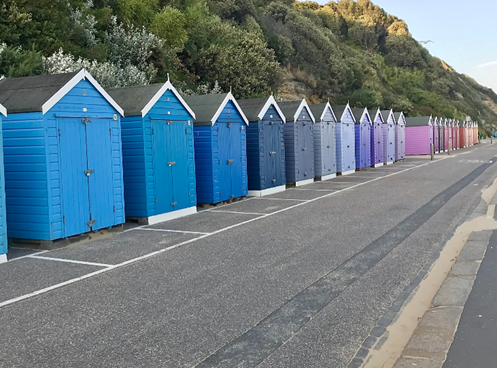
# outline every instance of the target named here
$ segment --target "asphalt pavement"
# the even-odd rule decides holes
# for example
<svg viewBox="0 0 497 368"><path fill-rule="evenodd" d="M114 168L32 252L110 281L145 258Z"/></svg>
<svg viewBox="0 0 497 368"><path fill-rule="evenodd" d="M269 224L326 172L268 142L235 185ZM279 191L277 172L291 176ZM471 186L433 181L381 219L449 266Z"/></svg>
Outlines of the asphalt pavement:
<svg viewBox="0 0 497 368"><path fill-rule="evenodd" d="M414 157L387 167L368 170L261 198L253 198L203 211L191 216L151 226L133 228L109 238L38 254L30 254L0 266L0 337L0 367L248 367L346 367L375 327L442 245L479 202L482 190L497 177L497 145L483 144L472 148L460 150L451 156L438 156L433 163L425 157Z"/></svg>

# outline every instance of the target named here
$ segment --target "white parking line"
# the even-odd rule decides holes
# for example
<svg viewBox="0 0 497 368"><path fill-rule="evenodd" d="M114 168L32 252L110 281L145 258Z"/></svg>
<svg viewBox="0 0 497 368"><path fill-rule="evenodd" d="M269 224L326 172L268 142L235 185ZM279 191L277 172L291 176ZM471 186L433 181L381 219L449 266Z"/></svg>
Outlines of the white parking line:
<svg viewBox="0 0 497 368"><path fill-rule="evenodd" d="M259 200L269 200L286 201L295 201L302 202L306 202L309 200L296 199L280 198L276 198L272 197L272 198L261 197L256 198Z"/></svg>
<svg viewBox="0 0 497 368"><path fill-rule="evenodd" d="M305 191L310 191L327 192L333 192L337 190L329 189L315 189L301 188L297 188L294 190ZM333 183L328 183L331 184ZM311 183L310 185L312 185Z"/></svg>
<svg viewBox="0 0 497 368"><path fill-rule="evenodd" d="M353 185L349 187L312 199L304 201L302 200L293 200L295 201L301 201L301 203L295 204L289 207L258 217L244 221L198 237L177 244L160 250L155 251L145 255L102 269L92 273L41 289L34 292L17 297L0 303L0 308L34 297L71 284L78 282L103 273L155 256L185 245L232 229L241 226L273 216L322 199L327 198L352 189L389 177L431 164L455 156L453 155L434 161L430 161L420 165L380 177L372 178L371 180ZM139 230L162 231L170 231L166 230L143 228ZM291 200L293 199L263 198L256 199L277 200Z"/></svg>
<svg viewBox="0 0 497 368"><path fill-rule="evenodd" d="M47 257L43 256L31 255L26 257L28 258L37 259L49 261L56 261L61 262L78 264L94 266L101 267L110 268L108 267L113 267L113 265L99 263L80 261L67 259L59 258Z"/></svg>
<svg viewBox="0 0 497 368"><path fill-rule="evenodd" d="M189 231L177 230L166 229L148 228L140 228L138 229L133 229L136 230L150 231L161 232L165 232L182 233L191 234L204 235L208 235L212 233L202 232Z"/></svg>
<svg viewBox="0 0 497 368"><path fill-rule="evenodd" d="M239 214L250 215L265 215L265 213L260 213L246 212L232 211L228 211L213 209L215 210L213 210L209 212L218 213L216 212L223 213Z"/></svg>
<svg viewBox="0 0 497 368"><path fill-rule="evenodd" d="M41 251L33 253L23 256L12 259L8 261L9 263L23 259L33 256L43 254L47 252L49 252L49 250L44 250L42 251Z"/></svg>

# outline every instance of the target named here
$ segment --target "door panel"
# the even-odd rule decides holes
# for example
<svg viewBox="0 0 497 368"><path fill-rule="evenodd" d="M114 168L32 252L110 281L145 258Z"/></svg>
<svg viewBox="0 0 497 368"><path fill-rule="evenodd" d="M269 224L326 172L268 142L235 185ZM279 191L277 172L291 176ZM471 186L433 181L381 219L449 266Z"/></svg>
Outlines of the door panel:
<svg viewBox="0 0 497 368"><path fill-rule="evenodd" d="M242 177L243 173L242 152L242 141L241 137L242 133L241 129L246 127L240 123L231 123L230 128L229 126L230 132L231 159L233 160L230 165L231 169L231 195L235 198L239 197L243 195L243 182Z"/></svg>
<svg viewBox="0 0 497 368"><path fill-rule="evenodd" d="M166 164L172 161L170 154L170 138L168 132L169 129L166 121L162 120L152 120L151 125L153 130L152 139L152 147L154 175L155 211L155 215L169 212L173 210L173 206L171 204L173 200L172 171L171 167Z"/></svg>
<svg viewBox="0 0 497 368"><path fill-rule="evenodd" d="M304 151L305 157L304 164L306 168L305 173L306 174L304 178L305 180L314 178L314 167L313 132L313 128L314 128L312 123L306 123L304 131L305 133L305 146L306 150Z"/></svg>
<svg viewBox="0 0 497 368"><path fill-rule="evenodd" d="M172 206L175 210L187 208L189 206L188 183L188 163L187 140L187 121L171 121L167 125L169 141L169 155L171 164L172 192L172 202L175 206Z"/></svg>
<svg viewBox="0 0 497 368"><path fill-rule="evenodd" d="M306 170L306 155L305 153L308 148L306 145L305 132L305 126L300 122L296 122L297 128L297 136L298 144L296 148L298 151L298 172L296 176L298 181L304 180L307 177L305 176Z"/></svg>
<svg viewBox="0 0 497 368"><path fill-rule="evenodd" d="M112 162L112 144L110 126L111 121L107 119L92 119L86 126L87 153L88 163L88 170L94 170L88 177L89 185L90 211L91 221L95 221L92 226L92 230L96 230L115 225L113 173Z"/></svg>
<svg viewBox="0 0 497 368"><path fill-rule="evenodd" d="M59 131L60 152L59 156L60 160L61 191L63 223L63 236L67 237L91 231L88 225L90 208L88 179L84 171L87 170L87 159L85 129L85 124L78 118L58 119Z"/></svg>
<svg viewBox="0 0 497 368"><path fill-rule="evenodd" d="M231 137L230 128L227 123L217 123L218 130L219 164L219 179L220 197L220 201L224 201L231 198L232 184L232 180L231 165L230 160L233 160L231 152Z"/></svg>

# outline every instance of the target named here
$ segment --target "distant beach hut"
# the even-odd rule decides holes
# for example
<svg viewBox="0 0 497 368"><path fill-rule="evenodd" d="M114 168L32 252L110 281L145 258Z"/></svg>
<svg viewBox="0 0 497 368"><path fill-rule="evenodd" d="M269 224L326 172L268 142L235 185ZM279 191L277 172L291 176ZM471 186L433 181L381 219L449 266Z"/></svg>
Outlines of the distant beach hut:
<svg viewBox="0 0 497 368"><path fill-rule="evenodd" d="M433 121L432 117L428 117L414 117L406 118L406 156L413 155L421 155L430 154L430 148L433 141Z"/></svg>
<svg viewBox="0 0 497 368"><path fill-rule="evenodd" d="M345 106L332 106L336 116L339 120L336 125L336 149L337 171L340 175L348 175L354 173L356 168L355 155L355 119L349 104Z"/></svg>
<svg viewBox="0 0 497 368"><path fill-rule="evenodd" d="M329 103L315 104L309 105L309 107L316 120L316 124L314 124L314 153L315 175L316 180L327 180L335 177L336 175L336 127L337 119L331 106Z"/></svg>
<svg viewBox="0 0 497 368"><path fill-rule="evenodd" d="M355 121L355 142L356 164L356 169L362 169L371 166L371 132L372 120L366 107L363 109L353 109L352 111L354 115Z"/></svg>
<svg viewBox="0 0 497 368"><path fill-rule="evenodd" d="M373 167L384 166L384 136L383 131L384 121L384 117L388 118L388 115L383 114L378 108L373 119L373 123L371 129L371 145L370 143L371 151L371 166ZM373 109L370 110L373 111Z"/></svg>
<svg viewBox="0 0 497 368"><path fill-rule="evenodd" d="M396 149L395 145L396 141L395 142L396 130L395 121L392 109L387 113L385 113L384 118L385 123L383 125L383 139L384 145L383 158L383 162L388 165L395 163L395 153Z"/></svg>
<svg viewBox="0 0 497 368"><path fill-rule="evenodd" d="M405 159L405 143L406 139L405 132L406 123L405 118L403 112L395 112L394 115L396 125L395 140L395 157L396 161L403 160Z"/></svg>

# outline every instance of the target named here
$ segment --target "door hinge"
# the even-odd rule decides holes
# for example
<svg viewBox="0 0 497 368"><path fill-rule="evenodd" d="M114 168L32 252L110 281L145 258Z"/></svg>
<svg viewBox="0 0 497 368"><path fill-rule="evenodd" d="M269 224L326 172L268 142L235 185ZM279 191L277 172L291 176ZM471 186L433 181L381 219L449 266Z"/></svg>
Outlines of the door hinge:
<svg viewBox="0 0 497 368"><path fill-rule="evenodd" d="M63 216L63 223L65 223L65 216Z"/></svg>
<svg viewBox="0 0 497 368"><path fill-rule="evenodd" d="M91 119L89 118L84 118L80 120L82 121L81 122L85 124L88 123L92 122L91 121Z"/></svg>
<svg viewBox="0 0 497 368"><path fill-rule="evenodd" d="M156 197L155 199L155 203L158 203L158 198Z"/></svg>
<svg viewBox="0 0 497 368"><path fill-rule="evenodd" d="M116 212L115 209L115 204L113 207L113 212L115 213Z"/></svg>
<svg viewBox="0 0 497 368"><path fill-rule="evenodd" d="M94 170L92 169L88 170L85 170L84 172L86 176L90 176L90 174L94 173Z"/></svg>
<svg viewBox="0 0 497 368"><path fill-rule="evenodd" d="M171 166L170 167L176 164L176 162L174 161L170 161L172 162L167 162L167 166Z"/></svg>
<svg viewBox="0 0 497 368"><path fill-rule="evenodd" d="M185 129L185 133L187 136L188 132L188 129L186 127Z"/></svg>
<svg viewBox="0 0 497 368"><path fill-rule="evenodd" d="M58 129L58 134L59 138L61 135L61 131L62 130Z"/></svg>
<svg viewBox="0 0 497 368"><path fill-rule="evenodd" d="M152 135L154 135L154 129L152 129Z"/></svg>
<svg viewBox="0 0 497 368"><path fill-rule="evenodd" d="M304 151L306 151L308 149L305 147L301 149Z"/></svg>
<svg viewBox="0 0 497 368"><path fill-rule="evenodd" d="M112 136L112 129L109 129L109 135Z"/></svg>
<svg viewBox="0 0 497 368"><path fill-rule="evenodd" d="M188 191L188 196L191 196L190 191Z"/></svg>
<svg viewBox="0 0 497 368"><path fill-rule="evenodd" d="M172 201L171 206L173 206L173 207L177 205L177 202L173 202Z"/></svg>

